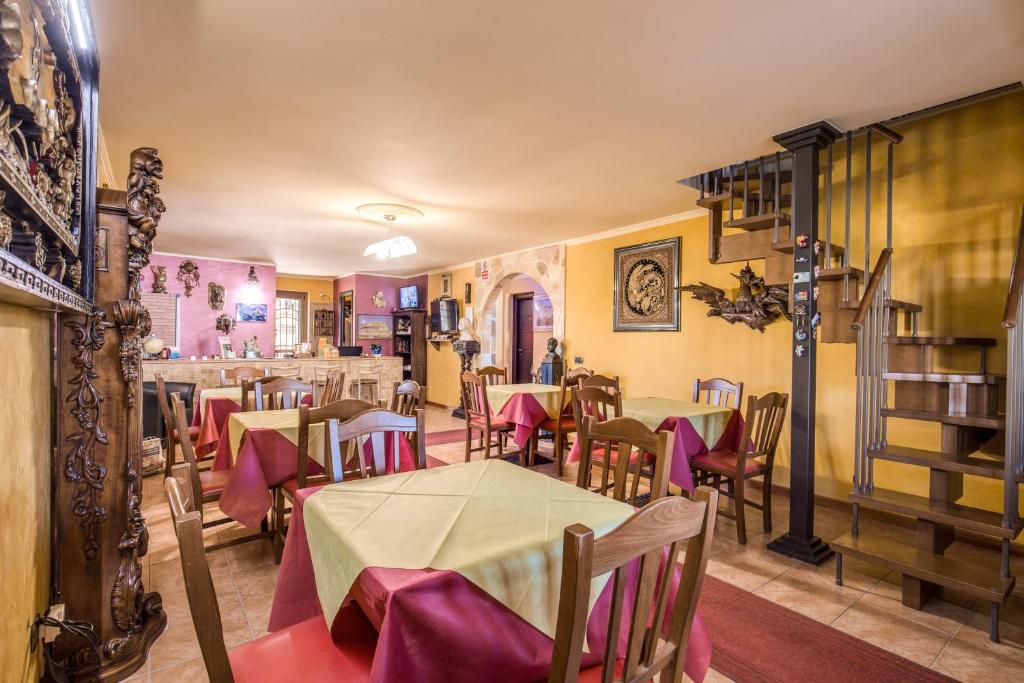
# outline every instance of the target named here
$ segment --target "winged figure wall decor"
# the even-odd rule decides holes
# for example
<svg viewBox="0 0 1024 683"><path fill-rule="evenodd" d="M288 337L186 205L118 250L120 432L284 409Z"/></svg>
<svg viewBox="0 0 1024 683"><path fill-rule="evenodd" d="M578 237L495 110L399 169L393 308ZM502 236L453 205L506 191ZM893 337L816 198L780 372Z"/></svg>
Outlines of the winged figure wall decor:
<svg viewBox="0 0 1024 683"><path fill-rule="evenodd" d="M763 333L766 326L781 317L792 319L788 309L789 297L789 287L778 285L766 285L763 278L755 274L748 264L737 274L733 274L739 281L739 290L735 300L730 300L723 290L703 282L679 287L680 290L690 292L693 298L707 304L711 309L706 313L710 317L720 317L732 324L742 322L751 328Z"/></svg>

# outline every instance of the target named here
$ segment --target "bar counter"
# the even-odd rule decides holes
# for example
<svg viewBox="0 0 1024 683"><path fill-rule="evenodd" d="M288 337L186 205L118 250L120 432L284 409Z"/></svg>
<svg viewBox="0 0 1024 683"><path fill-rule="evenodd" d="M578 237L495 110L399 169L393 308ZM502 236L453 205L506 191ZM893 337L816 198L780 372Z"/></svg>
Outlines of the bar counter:
<svg viewBox="0 0 1024 683"><path fill-rule="evenodd" d="M309 382L314 379L314 368L341 368L346 378L346 384L350 384L355 380L358 366L363 363L381 362L381 378L380 397L390 401L393 385L402 380L402 359L395 356L333 358L285 358L192 360L188 359L164 360L143 360L142 365L144 381L153 381L158 373L167 381L192 383L196 384L196 396L203 390L220 386L220 369L247 366L263 369L270 367L272 375L275 368L292 368L298 365L300 379Z"/></svg>

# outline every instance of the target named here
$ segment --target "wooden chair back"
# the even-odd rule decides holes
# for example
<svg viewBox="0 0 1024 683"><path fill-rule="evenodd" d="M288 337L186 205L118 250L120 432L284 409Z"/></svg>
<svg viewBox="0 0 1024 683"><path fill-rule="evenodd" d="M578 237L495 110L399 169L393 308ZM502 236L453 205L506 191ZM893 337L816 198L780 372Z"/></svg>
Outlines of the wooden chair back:
<svg viewBox="0 0 1024 683"><path fill-rule="evenodd" d="M616 667L623 614L627 621L626 647L620 680L632 683L651 680L656 676L664 683L681 681L689 636L701 590L712 542L719 494L704 486L696 490L693 501L680 497L670 497L651 503L608 534L596 539L592 530L581 524L571 525L564 532L562 578L554 647L549 683L574 683L578 678L587 622L592 579L613 571L609 634L605 646L602 681L612 681ZM673 602L669 606L670 578L675 569L680 549L685 545L685 555L680 582ZM637 560L636 582L627 580L630 565ZM625 605L627 582L633 609ZM665 580L658 581L660 573L665 573Z"/></svg>
<svg viewBox="0 0 1024 683"><path fill-rule="evenodd" d="M412 380L405 380L404 382L395 382L390 406L390 410L404 415L412 415L416 409L420 409L424 408L425 396L425 387L421 387L418 383Z"/></svg>
<svg viewBox="0 0 1024 683"><path fill-rule="evenodd" d="M326 423L330 418L344 422L349 420L361 413L376 408L373 404L357 399L342 399L313 409L304 405L299 407L299 422L297 451L298 455L297 464L297 476L298 488L305 488L309 483L309 428L311 424ZM324 461L326 464L329 451L327 446L328 442L325 433L324 444ZM349 449L346 445L343 449L343 457L348 458Z"/></svg>
<svg viewBox="0 0 1024 683"><path fill-rule="evenodd" d="M491 414L486 389L488 383L481 377L474 373L468 372L462 374L462 387L463 403L467 424L475 420L489 425L491 421Z"/></svg>
<svg viewBox="0 0 1024 683"><path fill-rule="evenodd" d="M262 378L268 374L269 368L265 370L249 366L241 366L233 368L220 368L220 387L238 386L245 380L253 380Z"/></svg>
<svg viewBox="0 0 1024 683"><path fill-rule="evenodd" d="M190 479L194 501L197 501L197 507L201 517L202 506L198 502L203 500L197 461L191 440L187 436L179 442L180 444L185 463L190 469ZM171 406L174 419L174 425L178 430L179 434L183 433L187 434L187 421L184 403L176 391L171 396Z"/></svg>
<svg viewBox="0 0 1024 683"><path fill-rule="evenodd" d="M274 375L268 375L257 379L245 380L241 380L241 402L240 404L242 412L247 412L255 410L255 387L257 382L267 383L280 378Z"/></svg>
<svg viewBox="0 0 1024 683"><path fill-rule="evenodd" d="M313 382L314 397L313 400L314 405L321 407L340 400L344 399L345 374L340 368L331 368L326 374L323 379L315 378Z"/></svg>
<svg viewBox="0 0 1024 683"><path fill-rule="evenodd" d="M610 419L622 417L622 398L620 393L607 391L602 388L592 387L584 388L570 388L570 394L574 419L578 429L584 415L593 416L599 422Z"/></svg>
<svg viewBox="0 0 1024 683"><path fill-rule="evenodd" d="M486 366L477 369L476 375L481 378L485 385L504 384L508 384L508 368L492 366Z"/></svg>
<svg viewBox="0 0 1024 683"><path fill-rule="evenodd" d="M674 441L670 432L653 432L637 420L627 417L614 418L600 423L591 415L584 415L578 429L580 441L580 456L577 486L591 490L592 471L596 461L601 470L601 485L599 491L604 495L610 489L614 499L636 506L641 476L648 474L646 466L651 465L650 478L650 500L654 501L667 496L668 477Z"/></svg>
<svg viewBox="0 0 1024 683"><path fill-rule="evenodd" d="M582 366L578 366L575 368L571 368L566 370L563 376L568 382L571 385L577 385L579 380L591 377L594 373L590 370Z"/></svg>
<svg viewBox="0 0 1024 683"><path fill-rule="evenodd" d="M331 372L340 368L333 364L327 364L325 365L317 365L313 367L313 379L317 381L325 381Z"/></svg>
<svg viewBox="0 0 1024 683"><path fill-rule="evenodd" d="M157 400L164 424L166 444L165 476L168 476L176 460L175 420L167 396L165 379L159 374L155 374ZM185 440L190 440L187 429L184 433ZM183 432L177 432L179 436Z"/></svg>
<svg viewBox="0 0 1024 683"><path fill-rule="evenodd" d="M416 469L426 469L424 414L423 409L416 409L414 415L408 416L381 409L373 409L361 413L344 422L332 418L326 421L325 445L329 475L333 481L343 481L347 444L352 441L361 476L378 476L386 473L386 442L391 441L394 473L400 472L400 447L405 435L409 435L414 454ZM371 455L369 472L364 461L364 444L370 444Z"/></svg>
<svg viewBox="0 0 1024 683"><path fill-rule="evenodd" d="M213 681L230 683L234 680L224 640L222 622L215 590L204 547L202 518L194 503L194 499L189 499L186 484L177 476L165 478L164 485L178 542L185 587L192 619L209 679Z"/></svg>
<svg viewBox="0 0 1024 683"><path fill-rule="evenodd" d="M706 392L704 401L707 405L731 407L738 410L741 405L743 382L733 383L721 378L715 378L704 380L694 379L692 399L694 403L700 403L701 393Z"/></svg>
<svg viewBox="0 0 1024 683"><path fill-rule="evenodd" d="M290 379L300 379L301 370L301 366L297 365L291 366L273 366L269 368L267 374Z"/></svg>
<svg viewBox="0 0 1024 683"><path fill-rule="evenodd" d="M748 397L744 428L738 451L737 472L745 472L746 459L765 457L765 464L771 469L785 418L789 395L784 393L772 392L759 397L753 396Z"/></svg>
<svg viewBox="0 0 1024 683"><path fill-rule="evenodd" d="M256 381L253 388L255 411L289 409L298 408L304 395L313 393L312 384L285 377L279 377L269 381Z"/></svg>
<svg viewBox="0 0 1024 683"><path fill-rule="evenodd" d="M619 376L611 377L598 374L593 374L590 376L579 380L578 388L599 388L609 392L617 394L621 392Z"/></svg>

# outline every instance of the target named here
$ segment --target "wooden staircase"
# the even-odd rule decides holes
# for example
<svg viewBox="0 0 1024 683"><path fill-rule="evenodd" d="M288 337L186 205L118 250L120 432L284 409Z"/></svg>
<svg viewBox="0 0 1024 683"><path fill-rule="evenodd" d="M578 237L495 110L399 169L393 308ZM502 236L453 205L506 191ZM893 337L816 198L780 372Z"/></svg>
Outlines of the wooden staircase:
<svg viewBox="0 0 1024 683"><path fill-rule="evenodd" d="M999 641L999 611L1016 585L1009 571L1010 544L1024 528L1019 512L1019 485L1024 482L1024 449L1022 409L1024 405L1024 350L1017 329L1024 311L1021 294L1024 271L1024 217L1023 213L1003 325L1009 330L1007 375L988 372L988 354L996 339L979 337L898 335L891 329L888 287L891 250L883 249L851 326L858 340L857 426L853 491L849 497L853 507L852 532L830 542L837 554L836 583L842 584L842 558L847 555L903 573L903 604L920 609L929 598L948 588L990 603L990 640ZM918 496L875 486L874 463L880 460L929 471L929 495ZM959 529L996 540L1003 550L999 566L987 567L944 556ZM862 507L916 518L916 548L859 528ZM938 451L888 443L888 419L924 421L940 424L941 437ZM1003 511L997 512L958 503L964 492L965 476L1003 481ZM941 352L963 349L977 352L977 367L957 370L936 369Z"/></svg>

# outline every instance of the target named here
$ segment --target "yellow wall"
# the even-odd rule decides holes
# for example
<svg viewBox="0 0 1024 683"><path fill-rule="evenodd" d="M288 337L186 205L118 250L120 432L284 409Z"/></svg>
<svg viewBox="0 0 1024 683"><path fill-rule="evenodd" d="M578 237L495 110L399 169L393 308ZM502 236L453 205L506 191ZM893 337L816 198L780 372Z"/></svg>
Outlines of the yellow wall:
<svg viewBox="0 0 1024 683"><path fill-rule="evenodd" d="M459 374L460 364L459 357L453 352L451 343L442 343L438 349L428 342L427 349L427 401L447 406L457 406L459 402ZM473 283L472 302L468 305L476 310L477 305L474 266L452 270L452 295L459 300L460 317L465 315L465 305L463 301L465 283ZM441 296L441 273L428 275L427 294L425 306L429 309L429 302Z"/></svg>
<svg viewBox="0 0 1024 683"><path fill-rule="evenodd" d="M50 332L48 315L0 303L0 339L4 339L4 352L0 358L0 384L8 398L18 398L0 402L0 447L5 485L0 488L0 514L5 530L0 564L0 681L37 681L41 672L39 651L34 655L29 652L29 629L37 614L45 612L48 601L49 568L50 492Z"/></svg>
<svg viewBox="0 0 1024 683"><path fill-rule="evenodd" d="M1001 372L1005 367L1005 334L999 322L1008 282L1010 261L1024 194L1024 96L1020 92L895 127L905 138L896 149L894 196L894 296L923 304L920 332L997 337L1000 346L990 353L990 369ZM583 357L586 367L622 376L626 396L656 395L689 398L694 377L719 376L743 381L747 395L790 390L790 325L770 325L764 334L705 316L705 305L683 296L680 332L612 333L613 249L678 235L682 236L682 283L704 282L734 291L733 273L743 264L710 265L707 260L706 218L696 219L567 247L567 265L565 358ZM854 434L854 345L819 343L816 452L817 493L844 500L850 488ZM457 403L457 370L449 347L430 357L431 400ZM927 493L927 475L923 469L880 462L876 471L876 484L919 494ZM939 426L893 419L889 421L890 443L939 450ZM884 240L884 148L876 145L873 157L873 252ZM1001 504L998 481L966 479L964 503L998 509ZM855 150L854 234L863 223L863 154ZM777 457L777 483L788 485L789 433L788 420ZM836 198L842 197L843 147L836 149ZM456 272L456 287L474 274L471 268ZM852 250L852 264L863 268L863 249ZM439 276L430 277L430 297L439 295ZM842 219L841 205L837 205L834 221ZM763 273L762 260L751 265Z"/></svg>
<svg viewBox="0 0 1024 683"><path fill-rule="evenodd" d="M311 312L313 304L330 304L333 310L334 302L334 289L333 279L283 275L278 275L276 279L276 289L285 291L298 292L303 292L307 294L307 308L306 312L307 326L307 333L312 336L312 316ZM313 342L317 341L310 338L309 341Z"/></svg>

